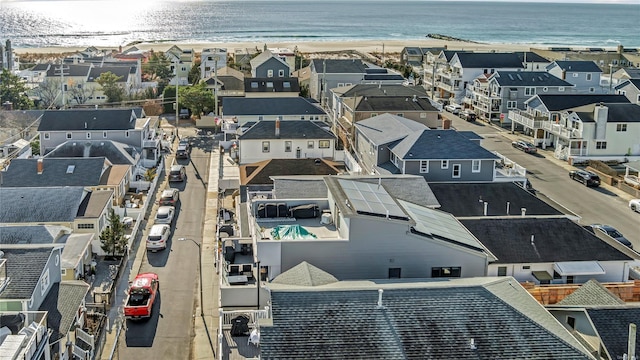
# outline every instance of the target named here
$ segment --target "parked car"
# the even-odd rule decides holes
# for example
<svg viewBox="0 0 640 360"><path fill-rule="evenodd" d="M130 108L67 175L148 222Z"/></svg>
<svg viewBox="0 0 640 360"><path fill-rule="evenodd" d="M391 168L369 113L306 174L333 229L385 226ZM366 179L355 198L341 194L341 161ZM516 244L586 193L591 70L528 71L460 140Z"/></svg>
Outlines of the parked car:
<svg viewBox="0 0 640 360"><path fill-rule="evenodd" d="M190 116L189 111L188 109L181 109L179 113L180 120L181 119L189 119Z"/></svg>
<svg viewBox="0 0 640 360"><path fill-rule="evenodd" d="M172 224L175 213L175 207L173 206L160 206L157 211L156 213L155 220L155 224Z"/></svg>
<svg viewBox="0 0 640 360"><path fill-rule="evenodd" d="M459 116L463 119L469 122L472 122L476 120L477 116L472 110L466 109L462 111Z"/></svg>
<svg viewBox="0 0 640 360"><path fill-rule="evenodd" d="M592 224L585 227L592 232L599 231L611 237L620 243L632 249L633 249L632 243L627 239L617 230L613 227L609 225L596 224Z"/></svg>
<svg viewBox="0 0 640 360"><path fill-rule="evenodd" d="M171 234L171 227L167 224L158 224L152 226L146 239L146 249L152 251L162 250L166 249L169 238Z"/></svg>
<svg viewBox="0 0 640 360"><path fill-rule="evenodd" d="M189 144L184 144L183 145L182 140L178 145L176 152L176 158L188 158L189 156L190 149L188 145Z"/></svg>
<svg viewBox="0 0 640 360"><path fill-rule="evenodd" d="M598 175L592 172L583 170L571 170L569 173L569 177L574 180L581 182L588 187L598 187L600 184L600 179Z"/></svg>
<svg viewBox="0 0 640 360"><path fill-rule="evenodd" d="M161 195L158 202L160 206L175 206L179 200L179 190L174 188L170 188L164 190Z"/></svg>
<svg viewBox="0 0 640 360"><path fill-rule="evenodd" d="M629 208L632 210L640 213L640 199L633 199L629 201Z"/></svg>
<svg viewBox="0 0 640 360"><path fill-rule="evenodd" d="M170 182L177 181L184 181L186 178L186 174L184 166L179 164L176 164L171 166L169 174L169 180Z"/></svg>
<svg viewBox="0 0 640 360"><path fill-rule="evenodd" d="M533 154L537 153L537 149L535 145L529 142L522 140L512 141L512 146L515 148L525 152L526 153Z"/></svg>
<svg viewBox="0 0 640 360"><path fill-rule="evenodd" d="M445 111L450 112L457 115L458 114L459 114L462 109L463 108L459 105L457 104L449 104L444 107Z"/></svg>

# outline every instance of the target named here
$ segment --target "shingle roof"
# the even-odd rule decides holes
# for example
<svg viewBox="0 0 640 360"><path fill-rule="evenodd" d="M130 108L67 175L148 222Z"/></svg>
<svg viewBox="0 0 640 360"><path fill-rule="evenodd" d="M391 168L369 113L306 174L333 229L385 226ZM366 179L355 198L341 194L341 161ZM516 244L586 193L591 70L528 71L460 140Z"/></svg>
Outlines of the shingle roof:
<svg viewBox="0 0 640 360"><path fill-rule="evenodd" d="M288 284L302 286L314 286L323 285L339 281L334 276L304 261L299 264L282 273L272 280L273 283Z"/></svg>
<svg viewBox="0 0 640 360"><path fill-rule="evenodd" d="M49 247L35 248L31 248L10 249L6 248L2 248L6 262L6 274L10 281L6 288L0 294L0 298L5 299L30 299L46 265L52 253L53 249Z"/></svg>
<svg viewBox="0 0 640 360"><path fill-rule="evenodd" d="M355 111L374 111L383 112L390 111L388 112L407 111L421 111L423 112L428 111L437 112L438 110L433 106L429 100L417 97L417 98L400 96L368 96L364 97L360 97Z"/></svg>
<svg viewBox="0 0 640 360"><path fill-rule="evenodd" d="M604 94L577 94L555 95L541 95L536 95L549 111L559 111L596 103L604 102L607 103L629 103L629 100L624 95Z"/></svg>
<svg viewBox="0 0 640 360"><path fill-rule="evenodd" d="M49 328L53 330L50 341L52 343L66 336L70 329L81 305L89 289L89 284L82 281L61 281L63 282L53 284L39 309L39 310L48 312L47 319L47 324Z"/></svg>
<svg viewBox="0 0 640 360"><path fill-rule="evenodd" d="M240 166L240 181L242 185L273 184L271 177L274 176L303 175L336 175L342 171L338 168L339 164L323 159L311 159L272 159L250 164Z"/></svg>
<svg viewBox="0 0 640 360"><path fill-rule="evenodd" d="M218 83L222 83L221 90L237 90L244 91L245 88L243 79L240 79L234 76L230 75L218 75ZM205 80L206 83L213 86L215 83L215 79L212 77Z"/></svg>
<svg viewBox="0 0 640 360"><path fill-rule="evenodd" d="M555 76L543 71L537 71L533 72L525 71L497 71L495 75L492 78L496 80L501 86L526 86L530 87L543 86L562 86L569 87L574 85Z"/></svg>
<svg viewBox="0 0 640 360"><path fill-rule="evenodd" d="M457 52L456 54L463 68L489 68L493 69L506 68L524 68L523 64L517 54L513 53L491 53L469 52Z"/></svg>
<svg viewBox="0 0 640 360"><path fill-rule="evenodd" d="M602 71L594 61L581 61L577 60L573 61L562 61L558 60L552 63L547 66L547 70L551 69L556 66L563 70L570 72L593 72L602 73Z"/></svg>
<svg viewBox="0 0 640 360"><path fill-rule="evenodd" d="M84 256L87 248L91 249L90 243L93 238L93 233L84 233L74 234L76 233L68 235L65 240L61 256L60 265L61 269L69 269L77 267ZM82 271L85 269L79 269Z"/></svg>
<svg viewBox="0 0 640 360"><path fill-rule="evenodd" d="M627 347L629 336L629 324L634 323L637 325L640 318L640 307L626 307L608 308L588 308L586 310L591 320L611 359L623 359L623 355L627 353ZM640 336L636 336L635 348L640 350Z"/></svg>
<svg viewBox="0 0 640 360"><path fill-rule="evenodd" d="M3 181L1 186L6 187L38 187L61 186L94 186L99 185L105 160L102 156L95 158L42 158L43 172L39 175L37 169L39 159L15 159L11 161L10 165L3 174Z"/></svg>
<svg viewBox="0 0 640 360"><path fill-rule="evenodd" d="M75 109L73 110L49 110L44 112L39 126L37 131L57 131L88 130L129 130L135 128L135 118L133 115L133 109L101 109L97 110L93 109Z"/></svg>
<svg viewBox="0 0 640 360"><path fill-rule="evenodd" d="M258 55L252 59L250 61L251 67L255 69L257 67L268 61L272 60L272 59L277 61L287 66L288 68L288 65L284 60L279 57L274 55L271 51L267 50L265 50Z"/></svg>
<svg viewBox="0 0 640 360"><path fill-rule="evenodd" d="M300 88L299 83L297 78L289 77L291 78L244 78L244 89L245 93L250 93L254 92L261 93L269 92L269 93L292 92L299 92Z"/></svg>
<svg viewBox="0 0 640 360"><path fill-rule="evenodd" d="M355 124L356 128L375 144L380 145L404 138L405 137L410 134L428 129L425 125L410 119L386 113L371 118L359 121Z"/></svg>
<svg viewBox="0 0 640 360"><path fill-rule="evenodd" d="M390 96L413 97L414 95L418 97L426 97L426 90L421 86L408 86L397 84L356 84L354 85L332 89L332 92L340 94L341 97L370 96Z"/></svg>
<svg viewBox="0 0 640 360"><path fill-rule="evenodd" d="M294 291L271 289L273 326L261 327L260 342L261 358L266 359L525 359L590 359L588 353L570 334L523 289L509 279L497 280L494 284L480 283L486 279L478 279L476 284L458 285L454 283L438 282L414 284L413 288L392 288L380 283L371 285L358 290L353 289L304 291L302 287ZM383 288L382 307L376 306L379 294L377 288ZM475 349L470 348L470 339L474 339Z"/></svg>
<svg viewBox="0 0 640 360"><path fill-rule="evenodd" d="M83 197L84 187L49 187L27 188L8 188L0 187L0 223L44 223L51 222L55 223L64 222L71 222L75 219Z"/></svg>
<svg viewBox="0 0 640 360"><path fill-rule="evenodd" d="M313 59L311 61L316 73L320 74L324 72L327 73L353 74L354 73L365 73L367 67L361 60L341 59Z"/></svg>
<svg viewBox="0 0 640 360"><path fill-rule="evenodd" d="M541 56L536 53L529 51L526 52L515 52L515 54L522 60L520 61L524 62L526 58L526 63L535 62L549 62L551 61Z"/></svg>
<svg viewBox="0 0 640 360"><path fill-rule="evenodd" d="M260 121L243 133L238 140L272 139L335 139L335 136L329 131L321 127L322 123L305 120L287 120L285 121L280 121L280 132L278 137L275 133L276 121Z"/></svg>
<svg viewBox="0 0 640 360"><path fill-rule="evenodd" d="M404 80L404 77L399 74L387 73L385 74L366 74L363 76L363 80L368 81L393 80L395 80L399 81Z"/></svg>
<svg viewBox="0 0 640 360"><path fill-rule="evenodd" d="M462 224L481 241L498 259L496 263L543 263L569 261L627 261L631 258L600 239L579 225L566 218L515 218L513 219L461 219ZM532 235L534 238L533 245L531 239Z"/></svg>
<svg viewBox="0 0 640 360"><path fill-rule="evenodd" d="M640 122L640 105L631 103L623 104L616 103L612 104L604 103L604 105L608 107L607 120L608 123L623 123ZM595 122L594 116L594 112L575 112L583 122Z"/></svg>
<svg viewBox="0 0 640 360"><path fill-rule="evenodd" d="M222 100L224 116L262 115L326 115L326 113L320 108L304 98L299 97L265 98L233 98L227 97Z"/></svg>
<svg viewBox="0 0 640 360"><path fill-rule="evenodd" d="M421 132L417 132L410 134L396 145L390 147L391 151L399 157L405 160L454 159L498 159L498 156L482 147L476 142L470 140L464 136L459 134L454 130L426 130Z"/></svg>
<svg viewBox="0 0 640 360"><path fill-rule="evenodd" d="M630 84L634 86L636 89L640 90L640 78L636 78L638 79L629 79L625 80L619 84L615 86L615 88L613 89L617 90L622 89Z"/></svg>
<svg viewBox="0 0 640 360"><path fill-rule="evenodd" d="M87 77L90 71L91 67L90 65L84 65L72 64L64 63L64 76L73 77ZM47 71L46 77L60 77L60 66L55 64L52 65Z"/></svg>
<svg viewBox="0 0 640 360"><path fill-rule="evenodd" d="M592 279L582 285L572 293L567 296L556 304L559 305L591 306L612 305L625 305L624 301L610 291L596 280Z"/></svg>
<svg viewBox="0 0 640 360"><path fill-rule="evenodd" d="M102 213L107 204L110 202L113 194L113 190L98 190L96 191L92 191L87 194L83 200L77 212L77 217L90 218L98 218Z"/></svg>
<svg viewBox="0 0 640 360"><path fill-rule="evenodd" d="M44 158L67 158L98 157L103 157L108 159L110 163L122 165L135 165L136 161L132 155L134 153L140 153L141 150L132 146L112 141L86 140L80 141L68 141L61 144L46 154Z"/></svg>
<svg viewBox="0 0 640 360"><path fill-rule="evenodd" d="M292 177L288 179L283 177L278 177L274 179L274 185L273 190L276 198L281 199L288 199L321 198L327 198L327 187L324 181L324 178L320 176L316 177L302 176L298 178Z"/></svg>
<svg viewBox="0 0 640 360"><path fill-rule="evenodd" d="M457 217L484 216L484 202L488 202L487 211L487 216L506 216L507 202L509 202L509 215L521 215L521 208L526 208L526 215L561 215L562 213L531 194L520 186L511 182L499 182L495 183L433 183L429 185L441 205L440 210L450 213Z"/></svg>
<svg viewBox="0 0 640 360"><path fill-rule="evenodd" d="M34 225L32 226L0 226L0 245L33 244L51 244L63 236L69 229L61 226L47 225Z"/></svg>
<svg viewBox="0 0 640 360"><path fill-rule="evenodd" d="M129 78L129 73L135 73L135 66L116 66L112 65L110 66L95 67L91 69L88 79L88 82L95 82L98 77L105 73L110 72L119 78L117 82L127 82Z"/></svg>

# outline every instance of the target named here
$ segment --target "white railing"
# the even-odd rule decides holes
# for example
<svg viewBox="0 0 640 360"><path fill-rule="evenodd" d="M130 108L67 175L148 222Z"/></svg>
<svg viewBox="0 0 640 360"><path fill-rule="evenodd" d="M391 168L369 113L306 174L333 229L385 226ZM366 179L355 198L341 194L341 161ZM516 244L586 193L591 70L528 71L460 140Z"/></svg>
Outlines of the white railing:
<svg viewBox="0 0 640 360"><path fill-rule="evenodd" d="M524 112L519 111L515 110L510 110L508 114L508 118L512 121L519 123L529 128L533 129L537 129L542 128L543 121L548 120L547 118L543 117L536 117Z"/></svg>
<svg viewBox="0 0 640 360"><path fill-rule="evenodd" d="M497 152L492 152L495 154L501 159L496 162L496 166L494 170L494 173L496 180L507 179L526 178L526 168L518 164L501 154Z"/></svg>
<svg viewBox="0 0 640 360"><path fill-rule="evenodd" d="M566 139L577 139L582 138L582 133L579 129L575 129L567 128L560 124L555 123L550 121L544 121L541 126L546 130L558 136L562 137Z"/></svg>
<svg viewBox="0 0 640 360"><path fill-rule="evenodd" d="M225 328L229 328L232 324L232 320L238 316L243 315L249 316L249 324L257 324L259 319L267 319L271 318L270 308L266 306L264 310L244 310L222 311L220 315L221 329Z"/></svg>
<svg viewBox="0 0 640 360"><path fill-rule="evenodd" d="M362 170L361 166L359 165L357 161L351 154L351 153L345 151L344 154L344 160L345 166L351 175L352 174L361 174Z"/></svg>

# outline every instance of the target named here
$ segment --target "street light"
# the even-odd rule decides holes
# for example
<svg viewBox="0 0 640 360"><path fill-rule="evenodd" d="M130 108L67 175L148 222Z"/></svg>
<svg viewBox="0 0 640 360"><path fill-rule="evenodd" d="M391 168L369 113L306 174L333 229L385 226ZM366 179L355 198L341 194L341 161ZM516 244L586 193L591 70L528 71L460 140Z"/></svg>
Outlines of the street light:
<svg viewBox="0 0 640 360"><path fill-rule="evenodd" d="M198 255L199 259L198 266L200 282L199 286L200 300L200 315L204 320L203 303L203 288L202 265L202 257L201 244L195 241L194 239L181 237L182 238L178 238L178 241L184 241L188 240L194 243L198 248Z"/></svg>
<svg viewBox="0 0 640 360"><path fill-rule="evenodd" d="M178 133L179 115L179 103L178 98L179 80L180 80L179 76L179 72L178 68L179 64L179 60L176 60L175 66L175 70L176 76L175 75L176 85L175 103L176 115L175 123L176 131L176 137L178 137Z"/></svg>

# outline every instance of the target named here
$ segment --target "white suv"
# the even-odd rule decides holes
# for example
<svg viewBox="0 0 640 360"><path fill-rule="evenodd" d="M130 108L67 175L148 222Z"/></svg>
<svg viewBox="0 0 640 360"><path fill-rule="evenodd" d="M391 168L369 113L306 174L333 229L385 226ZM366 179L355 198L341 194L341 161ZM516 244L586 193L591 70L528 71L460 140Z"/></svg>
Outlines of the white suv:
<svg viewBox="0 0 640 360"><path fill-rule="evenodd" d="M457 115L458 114L459 114L462 109L462 108L460 105L456 104L449 104L444 107L445 111L447 111Z"/></svg>
<svg viewBox="0 0 640 360"><path fill-rule="evenodd" d="M155 251L159 250L163 250L167 248L167 243L171 234L171 229L169 225L165 224L158 224L152 226L146 240L146 246L147 250Z"/></svg>

